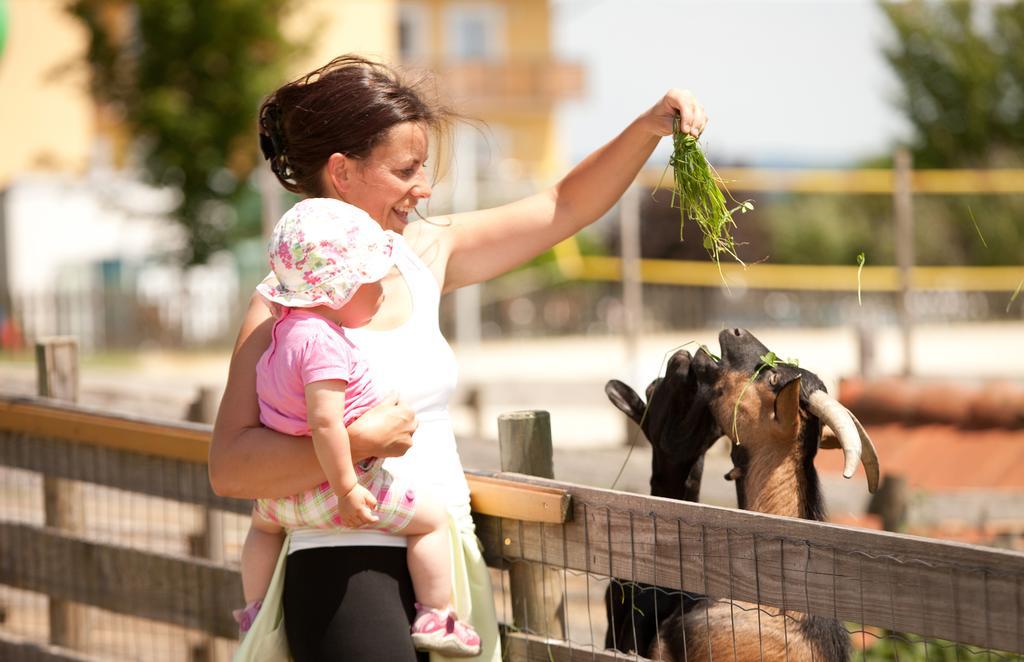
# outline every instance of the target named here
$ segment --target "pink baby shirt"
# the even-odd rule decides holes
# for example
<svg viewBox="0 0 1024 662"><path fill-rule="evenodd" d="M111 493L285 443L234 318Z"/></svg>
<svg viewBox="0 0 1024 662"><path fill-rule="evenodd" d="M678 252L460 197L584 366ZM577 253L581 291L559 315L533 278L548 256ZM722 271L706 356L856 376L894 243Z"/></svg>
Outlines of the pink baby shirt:
<svg viewBox="0 0 1024 662"><path fill-rule="evenodd" d="M271 343L257 364L256 382L261 424L283 433L298 436L310 436L304 387L313 381L340 380L347 382L343 423L346 427L378 403L380 398L373 385L368 366L341 327L309 311L295 308L283 308L281 317L274 324Z"/></svg>

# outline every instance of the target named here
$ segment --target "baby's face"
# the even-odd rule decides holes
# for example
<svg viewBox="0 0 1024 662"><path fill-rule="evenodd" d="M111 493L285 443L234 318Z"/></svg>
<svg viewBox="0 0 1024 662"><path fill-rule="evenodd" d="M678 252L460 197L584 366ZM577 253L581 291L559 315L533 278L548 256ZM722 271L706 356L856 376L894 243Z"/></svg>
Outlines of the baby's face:
<svg viewBox="0 0 1024 662"><path fill-rule="evenodd" d="M338 323L342 326L349 328L359 328L369 323L382 305L384 297L383 290L380 281L361 285L352 297L343 307L338 310Z"/></svg>

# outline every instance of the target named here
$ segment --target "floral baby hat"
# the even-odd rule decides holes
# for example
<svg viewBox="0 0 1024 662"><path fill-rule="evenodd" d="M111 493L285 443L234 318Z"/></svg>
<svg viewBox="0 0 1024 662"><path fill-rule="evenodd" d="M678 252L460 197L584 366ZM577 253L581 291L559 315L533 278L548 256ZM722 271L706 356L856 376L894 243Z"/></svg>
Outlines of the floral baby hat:
<svg viewBox="0 0 1024 662"><path fill-rule="evenodd" d="M340 200L328 198L311 198L300 201L284 214L273 230L268 246L268 254L272 274L257 286L257 291L269 301L290 308L302 308L324 305L337 309L349 301L359 286L381 280L394 265L394 232L384 230L364 211Z"/></svg>

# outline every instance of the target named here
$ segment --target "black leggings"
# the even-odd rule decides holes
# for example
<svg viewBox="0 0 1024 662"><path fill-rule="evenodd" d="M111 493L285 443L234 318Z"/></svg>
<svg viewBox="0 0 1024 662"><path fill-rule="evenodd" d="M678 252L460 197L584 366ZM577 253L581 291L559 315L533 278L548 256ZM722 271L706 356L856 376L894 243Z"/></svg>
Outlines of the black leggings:
<svg viewBox="0 0 1024 662"><path fill-rule="evenodd" d="M366 547L348 546L319 548L299 551L288 555L283 599L284 619L288 642L295 662L391 661L398 662L427 661L427 655L417 656L408 630L415 611L411 579L408 572L405 547Z"/></svg>

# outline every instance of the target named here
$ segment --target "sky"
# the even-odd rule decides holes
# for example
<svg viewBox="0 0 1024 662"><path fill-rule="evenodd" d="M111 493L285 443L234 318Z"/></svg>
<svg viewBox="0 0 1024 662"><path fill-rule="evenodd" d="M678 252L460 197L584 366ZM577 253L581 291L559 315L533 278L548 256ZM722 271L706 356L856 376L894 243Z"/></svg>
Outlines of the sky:
<svg viewBox="0 0 1024 662"><path fill-rule="evenodd" d="M711 120L701 141L713 162L721 164L809 167L849 166L866 157L887 152L910 132L894 102L900 92L881 51L889 36L886 20L873 0L552 0L554 39L558 56L585 65L585 97L562 104L558 120L569 159L575 162L613 136L672 87L690 88L705 107ZM654 159L667 160L671 142L664 139Z"/></svg>

